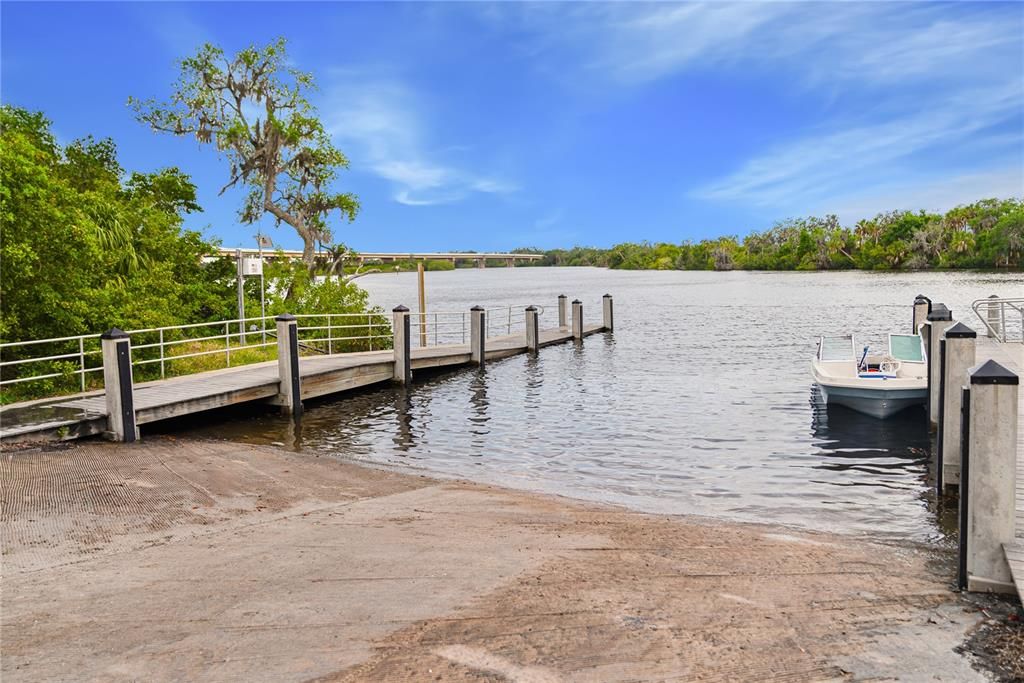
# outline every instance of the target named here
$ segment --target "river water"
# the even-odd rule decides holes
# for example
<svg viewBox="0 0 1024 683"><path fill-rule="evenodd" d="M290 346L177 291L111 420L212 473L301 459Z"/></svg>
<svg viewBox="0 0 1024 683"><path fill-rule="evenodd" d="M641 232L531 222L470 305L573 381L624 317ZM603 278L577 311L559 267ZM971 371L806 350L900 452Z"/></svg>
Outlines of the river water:
<svg viewBox="0 0 1024 683"><path fill-rule="evenodd" d="M819 334L854 332L860 342L883 344L886 331L910 331L912 300L920 293L947 304L957 318L978 329L969 303L992 294L1021 295L1024 276L998 273L797 273L612 271L592 268L500 268L426 273L428 310L464 310L475 304L490 306L535 303L546 307L541 326L555 325L557 294L583 300L585 320L599 322L601 294L614 294L616 332L545 349L535 358L523 355L488 364L484 372L466 368L418 378L409 391L387 385L311 403L299 426L269 413L198 428L198 433L254 443L278 442L312 455L350 459L617 504L646 511L764 522L948 545L953 511L937 510L928 482L929 435L922 409L881 421L817 402L808 366ZM374 303L389 310L400 303L416 309L415 273L389 273L359 279Z"/></svg>

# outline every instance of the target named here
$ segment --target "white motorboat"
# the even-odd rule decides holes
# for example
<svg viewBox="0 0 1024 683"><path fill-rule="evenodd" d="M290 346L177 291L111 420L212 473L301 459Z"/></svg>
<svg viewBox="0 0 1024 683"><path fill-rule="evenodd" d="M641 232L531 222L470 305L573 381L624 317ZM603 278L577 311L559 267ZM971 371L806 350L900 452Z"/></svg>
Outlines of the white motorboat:
<svg viewBox="0 0 1024 683"><path fill-rule="evenodd" d="M922 338L916 334L889 334L887 353L873 353L866 345L859 353L853 336L824 336L819 339L816 357L812 362L813 379L819 385L822 397L827 403L841 405L877 418L884 418L908 408L924 404L927 400L927 364Z"/></svg>

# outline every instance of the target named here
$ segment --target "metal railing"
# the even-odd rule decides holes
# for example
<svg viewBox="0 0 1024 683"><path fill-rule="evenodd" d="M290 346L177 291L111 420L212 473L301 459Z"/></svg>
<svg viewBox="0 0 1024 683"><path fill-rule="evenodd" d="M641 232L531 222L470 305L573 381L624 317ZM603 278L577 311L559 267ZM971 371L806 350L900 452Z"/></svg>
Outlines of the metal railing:
<svg viewBox="0 0 1024 683"><path fill-rule="evenodd" d="M435 346L447 344L469 344L470 324L469 311L429 311L425 313L417 312L409 312L412 345L416 347Z"/></svg>
<svg viewBox="0 0 1024 683"><path fill-rule="evenodd" d="M993 297L977 300L972 303L972 309L987 331L988 336L993 337L1004 343L1024 343L1024 298L1004 298Z"/></svg>
<svg viewBox="0 0 1024 683"><path fill-rule="evenodd" d="M371 312L367 313L348 313L304 314L296 315L298 338L302 347L315 352L328 354L352 352L382 350L390 348L393 337L390 321L381 313Z"/></svg>
<svg viewBox="0 0 1024 683"><path fill-rule="evenodd" d="M512 335L514 331L522 330L525 334L525 322L526 318L525 309L531 304L516 304L505 307L486 308L486 314L487 337ZM543 315L545 307L533 304L538 311L538 315Z"/></svg>

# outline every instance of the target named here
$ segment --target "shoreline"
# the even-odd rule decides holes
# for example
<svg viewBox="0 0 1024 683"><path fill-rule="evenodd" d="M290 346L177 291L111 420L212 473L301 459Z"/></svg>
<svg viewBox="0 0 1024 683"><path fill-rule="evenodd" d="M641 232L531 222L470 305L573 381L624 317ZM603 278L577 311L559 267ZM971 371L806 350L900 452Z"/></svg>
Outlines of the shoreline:
<svg viewBox="0 0 1024 683"><path fill-rule="evenodd" d="M294 453L277 448L164 436L131 445L88 442L0 454L0 480L4 485L3 676L8 680L83 678L338 680L470 680L485 676L527 681L587 679L822 680L946 675L948 680L986 680L957 649L982 619L953 591L926 547L905 547L792 527L636 512L624 508Z"/></svg>

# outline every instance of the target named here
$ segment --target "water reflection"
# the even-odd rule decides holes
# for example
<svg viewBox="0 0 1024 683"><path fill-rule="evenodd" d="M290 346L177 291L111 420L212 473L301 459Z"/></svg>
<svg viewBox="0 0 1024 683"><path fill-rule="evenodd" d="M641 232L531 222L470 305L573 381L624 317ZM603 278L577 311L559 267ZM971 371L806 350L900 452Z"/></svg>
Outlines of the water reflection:
<svg viewBox="0 0 1024 683"><path fill-rule="evenodd" d="M392 390L393 398L395 422L396 426L392 440L396 450L401 454L407 454L415 449L416 441L414 425L415 417L411 390L408 385L402 385Z"/></svg>

